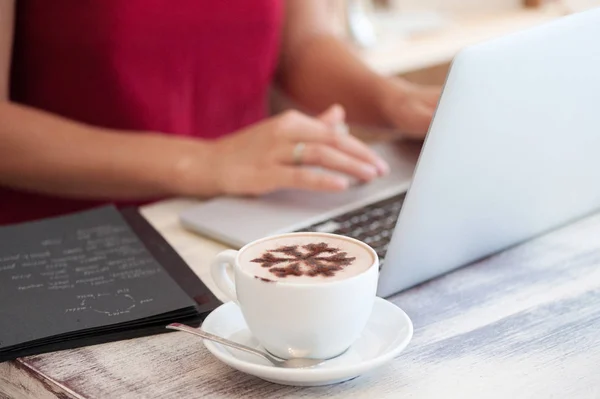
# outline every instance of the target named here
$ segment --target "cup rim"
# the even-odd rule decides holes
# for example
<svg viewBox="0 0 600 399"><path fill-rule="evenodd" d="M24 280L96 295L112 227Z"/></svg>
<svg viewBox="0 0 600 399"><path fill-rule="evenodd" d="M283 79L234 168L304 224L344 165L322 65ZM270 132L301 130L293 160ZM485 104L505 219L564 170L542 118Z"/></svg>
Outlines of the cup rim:
<svg viewBox="0 0 600 399"><path fill-rule="evenodd" d="M329 286L339 284L343 284L353 280L357 279L366 274L374 267L379 266L379 258L375 250L369 245L361 241L354 238L336 234L320 232L291 232L293 233L274 234L248 243L238 250L235 259L235 268L245 275L253 279L257 277L240 266L240 255L249 247L259 243L279 237L285 237L305 235L313 235L327 237L334 237L337 239L343 239L360 245L370 252L373 258L372 264L362 272L345 279L330 281L322 281L318 283L305 283L291 282L279 280L272 280L268 281L271 282L288 286L313 288L317 286Z"/></svg>

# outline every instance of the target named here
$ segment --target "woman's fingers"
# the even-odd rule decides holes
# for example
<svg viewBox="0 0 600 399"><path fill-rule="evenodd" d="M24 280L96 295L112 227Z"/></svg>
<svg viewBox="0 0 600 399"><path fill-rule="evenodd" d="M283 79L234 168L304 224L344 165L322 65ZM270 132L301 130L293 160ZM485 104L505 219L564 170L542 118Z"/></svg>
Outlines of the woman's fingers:
<svg viewBox="0 0 600 399"><path fill-rule="evenodd" d="M389 167L385 161L364 143L353 136L340 131L341 130L329 126L323 121L305 116L301 114L294 115L282 120L285 129L280 132L287 140L295 145L298 142L323 144L335 148L349 156L370 164L376 167L378 174L383 175L389 173ZM341 116L332 115L343 110L340 106L340 111L336 111L336 107L332 107L323 117L327 118L330 122Z"/></svg>
<svg viewBox="0 0 600 399"><path fill-rule="evenodd" d="M294 159L294 151L297 150L296 145L282 146L280 157L281 161L289 165L294 165L298 160L303 165L319 166L329 170L343 173L363 181L371 181L379 175L377 168L372 164L351 156L335 148L322 144L313 142L304 144L301 148L302 153L297 155L301 159Z"/></svg>
<svg viewBox="0 0 600 399"><path fill-rule="evenodd" d="M266 179L271 182L272 187L269 187L269 191L280 189L293 189L315 191L320 191L339 192L347 189L350 183L348 179L341 176L338 176L308 168L301 168L289 166L282 166L272 171Z"/></svg>
<svg viewBox="0 0 600 399"><path fill-rule="evenodd" d="M436 107L442 92L442 88L437 86L425 86L422 90L420 97L426 104L434 108Z"/></svg>
<svg viewBox="0 0 600 399"><path fill-rule="evenodd" d="M335 104L328 108L327 110L317 117L317 119L325 123L328 127L336 129L336 125L345 124L345 111L343 107L337 104Z"/></svg>
<svg viewBox="0 0 600 399"><path fill-rule="evenodd" d="M353 157L369 163L375 166L379 174L382 175L389 173L389 165L375 152L364 143L352 135L345 135L334 144L334 147Z"/></svg>
<svg viewBox="0 0 600 399"><path fill-rule="evenodd" d="M435 110L431 107L422 103L414 103L409 112L410 114L410 119L406 118L405 122L407 133L408 134L416 132L424 132L420 134L424 136L428 130L434 114Z"/></svg>

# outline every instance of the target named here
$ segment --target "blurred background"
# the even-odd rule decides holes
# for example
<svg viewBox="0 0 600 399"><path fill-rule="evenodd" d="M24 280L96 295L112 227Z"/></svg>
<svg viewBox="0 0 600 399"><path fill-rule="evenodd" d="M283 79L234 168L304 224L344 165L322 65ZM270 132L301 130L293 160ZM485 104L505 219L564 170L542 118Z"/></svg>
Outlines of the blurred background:
<svg viewBox="0 0 600 399"><path fill-rule="evenodd" d="M452 58L464 47L542 24L563 16L600 6L600 0L335 0L332 4L332 21L338 35L350 43L360 57L376 71L389 76L402 76L413 82L425 84L443 84ZM275 111L280 111L292 105L276 91L273 103ZM354 133L361 133L361 127L353 127Z"/></svg>
<svg viewBox="0 0 600 399"><path fill-rule="evenodd" d="M465 46L534 26L568 14L599 6L600 0L337 0L332 14L337 31L355 46L362 58L377 71L390 75L404 75L415 81L426 83L443 83L449 63L455 54Z"/></svg>

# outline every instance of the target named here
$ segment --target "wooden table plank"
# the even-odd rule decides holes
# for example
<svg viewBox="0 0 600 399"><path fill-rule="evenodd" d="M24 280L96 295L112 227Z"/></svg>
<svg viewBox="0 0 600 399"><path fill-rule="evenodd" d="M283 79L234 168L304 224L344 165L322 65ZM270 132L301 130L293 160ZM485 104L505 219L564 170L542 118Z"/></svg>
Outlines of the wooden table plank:
<svg viewBox="0 0 600 399"><path fill-rule="evenodd" d="M600 215L596 215L437 279L393 298L411 317L415 325L415 336L407 350L386 367L346 383L322 388L302 388L278 386L238 372L218 362L197 339L180 333L138 339L31 357L0 365L0 383L29 384L37 396L26 396L21 389L22 397L65 398L237 398L320 397L435 398L448 396L466 398L600 398ZM145 214L208 284L208 261L223 247L181 230L175 214L189 202L171 201L145 209Z"/></svg>

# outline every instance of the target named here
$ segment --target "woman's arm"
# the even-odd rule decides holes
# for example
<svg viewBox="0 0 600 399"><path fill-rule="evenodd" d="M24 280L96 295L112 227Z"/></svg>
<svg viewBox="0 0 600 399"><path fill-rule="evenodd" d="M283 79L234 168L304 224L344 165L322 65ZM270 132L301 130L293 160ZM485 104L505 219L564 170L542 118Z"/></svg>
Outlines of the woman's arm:
<svg viewBox="0 0 600 399"><path fill-rule="evenodd" d="M401 79L384 77L371 70L351 51L347 45L335 37L331 24L331 2L323 0L287 0L286 18L279 75L281 85L288 94L302 105L314 111L318 112L333 103L341 103L346 109L350 120L361 123L380 125L395 126L409 136L419 138L424 136L432 117L439 93L439 87L432 88L413 85Z"/></svg>
<svg viewBox="0 0 600 399"><path fill-rule="evenodd" d="M167 195L182 195L193 188L184 186L192 167L195 180L194 194L212 195L216 189L211 176L208 145L196 140L175 139L157 134L144 134L133 132L119 132L93 127L10 102L9 97L9 87L14 18L14 0L0 0L0 184L14 188L64 196L122 199L135 199Z"/></svg>
<svg viewBox="0 0 600 399"><path fill-rule="evenodd" d="M333 126L344 122L344 113L342 107L333 107L317 119L295 112L289 112L245 128L217 141L207 141L169 136L148 132L129 132L104 129L69 120L46 112L10 102L8 88L14 9L14 0L0 0L0 38L0 65L0 185L31 191L78 198L141 199L161 196L209 196L223 194L262 194L284 188L326 191L339 191L348 187L348 180L338 174L322 173L305 165L316 166L367 181L387 172L387 165L365 145L352 136L340 134Z"/></svg>
<svg viewBox="0 0 600 399"><path fill-rule="evenodd" d="M14 188L68 197L87 198L138 199L177 195L210 195L217 194L209 167L211 156L209 145L201 141L140 132L118 132L85 125L34 109L6 102L0 102L0 184ZM193 180L193 186L185 186L187 180ZM188 178L191 172L195 179Z"/></svg>

